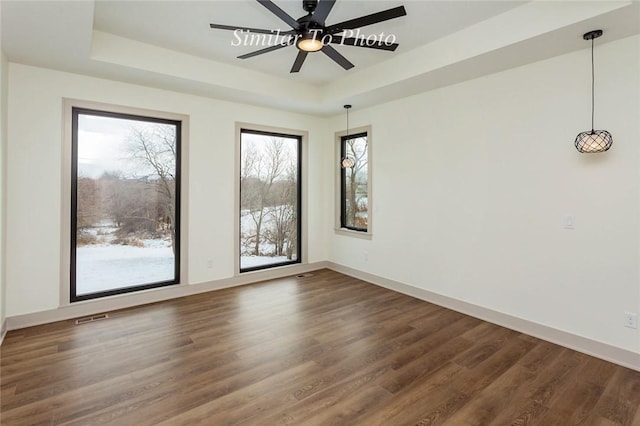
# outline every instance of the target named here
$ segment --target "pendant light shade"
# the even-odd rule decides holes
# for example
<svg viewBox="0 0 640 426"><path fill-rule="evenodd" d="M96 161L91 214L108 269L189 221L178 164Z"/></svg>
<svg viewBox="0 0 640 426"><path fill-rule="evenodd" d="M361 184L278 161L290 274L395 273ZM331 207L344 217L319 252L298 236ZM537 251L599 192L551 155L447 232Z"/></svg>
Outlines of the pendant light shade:
<svg viewBox="0 0 640 426"><path fill-rule="evenodd" d="M575 145L578 151L582 153L595 153L607 151L611 147L613 140L611 134L605 130L593 130L579 133L575 141Z"/></svg>
<svg viewBox="0 0 640 426"><path fill-rule="evenodd" d="M346 169L354 167L355 163L354 159L350 157L347 156L342 159L341 166Z"/></svg>
<svg viewBox="0 0 640 426"><path fill-rule="evenodd" d="M591 40L591 49L592 97L592 112L591 110L592 128L590 131L585 131L578 134L574 143L577 150L582 153L598 153L607 151L611 146L613 142L612 136L607 130L594 130L594 87L595 83L594 70L594 39L599 37L603 34L603 30L595 30L586 33L582 36L586 40Z"/></svg>

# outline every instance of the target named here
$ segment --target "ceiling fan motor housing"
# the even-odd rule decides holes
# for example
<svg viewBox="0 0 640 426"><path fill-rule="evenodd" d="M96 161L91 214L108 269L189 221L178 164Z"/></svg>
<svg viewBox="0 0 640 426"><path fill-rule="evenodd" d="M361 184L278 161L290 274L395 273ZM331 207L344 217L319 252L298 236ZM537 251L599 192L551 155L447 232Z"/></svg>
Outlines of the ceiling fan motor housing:
<svg viewBox="0 0 640 426"><path fill-rule="evenodd" d="M314 18L312 14L303 16L296 20L300 26L298 30L300 32L304 32L304 30L309 30L311 29L316 30L320 30L324 28L319 24Z"/></svg>
<svg viewBox="0 0 640 426"><path fill-rule="evenodd" d="M309 13L311 13L316 9L318 2L318 0L303 0L303 9Z"/></svg>

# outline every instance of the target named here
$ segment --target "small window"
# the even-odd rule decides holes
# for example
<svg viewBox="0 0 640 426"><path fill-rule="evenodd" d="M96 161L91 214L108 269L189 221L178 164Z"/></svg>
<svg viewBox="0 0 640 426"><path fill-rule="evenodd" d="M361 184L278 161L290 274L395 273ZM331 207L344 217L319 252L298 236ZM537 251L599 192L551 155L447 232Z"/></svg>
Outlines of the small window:
<svg viewBox="0 0 640 426"><path fill-rule="evenodd" d="M180 275L180 201L181 121L73 107L72 112L71 179L70 298L72 302L163 286L178 284Z"/></svg>
<svg viewBox="0 0 640 426"><path fill-rule="evenodd" d="M371 199L369 156L370 156L369 143L369 133L365 131L348 135L340 136L340 229L365 233L370 233L370 217Z"/></svg>
<svg viewBox="0 0 640 426"><path fill-rule="evenodd" d="M292 264L301 263L301 208L302 136L282 133L267 132L243 128L240 132L240 164L239 261L240 272L245 272Z"/></svg>

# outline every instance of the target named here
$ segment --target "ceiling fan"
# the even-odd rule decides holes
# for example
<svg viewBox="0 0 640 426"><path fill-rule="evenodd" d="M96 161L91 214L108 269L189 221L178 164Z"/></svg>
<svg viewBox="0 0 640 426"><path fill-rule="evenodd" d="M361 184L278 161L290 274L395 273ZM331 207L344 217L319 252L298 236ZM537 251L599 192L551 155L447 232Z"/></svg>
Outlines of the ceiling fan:
<svg viewBox="0 0 640 426"><path fill-rule="evenodd" d="M336 0L302 0L302 7L308 14L296 20L270 0L256 0L262 5L291 27L291 30L284 31L215 24L210 24L211 28L216 29L233 30L237 45L251 40L252 44L259 42L268 47L239 56L238 59L245 59L280 49L295 44L299 51L291 69L291 73L299 72L309 52L321 51L346 70L353 68L353 64L330 45L337 44L391 51L395 51L398 46L393 35L376 35L365 37L353 31L362 27L407 15L404 5L331 25L326 25L325 21L334 5ZM264 34L262 38L254 36L250 39L246 37L247 33Z"/></svg>

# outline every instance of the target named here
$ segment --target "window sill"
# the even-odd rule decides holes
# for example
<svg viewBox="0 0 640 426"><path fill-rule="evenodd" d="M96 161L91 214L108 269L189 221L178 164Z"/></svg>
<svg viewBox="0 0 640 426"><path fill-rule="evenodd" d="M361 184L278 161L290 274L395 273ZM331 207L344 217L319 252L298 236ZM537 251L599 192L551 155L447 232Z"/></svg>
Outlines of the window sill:
<svg viewBox="0 0 640 426"><path fill-rule="evenodd" d="M358 238L363 239L370 240L372 239L372 235L369 230L367 232L352 230L345 228L335 228L334 230L336 235L340 235Z"/></svg>

